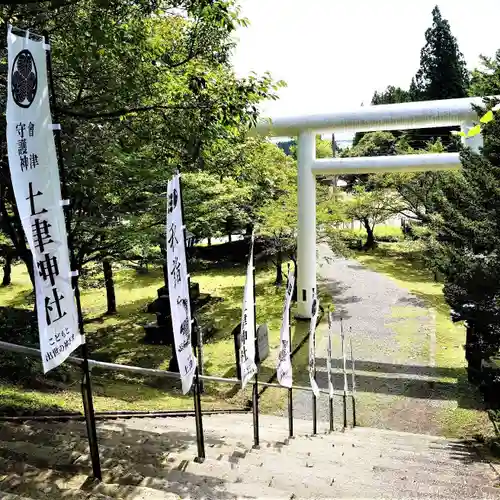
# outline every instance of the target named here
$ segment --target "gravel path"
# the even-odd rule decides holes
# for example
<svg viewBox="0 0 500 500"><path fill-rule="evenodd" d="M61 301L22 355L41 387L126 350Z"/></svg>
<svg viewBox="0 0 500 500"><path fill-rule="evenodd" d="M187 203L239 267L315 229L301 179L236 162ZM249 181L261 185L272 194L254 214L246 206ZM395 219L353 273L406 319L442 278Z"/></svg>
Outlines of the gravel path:
<svg viewBox="0 0 500 500"><path fill-rule="evenodd" d="M358 421L362 425L438 435L442 433L437 415L442 409L458 406L453 396L456 385L453 380L446 382L439 379L434 360L435 346L435 313L424 302L399 286L389 278L366 268L353 260L335 258L327 246L321 243L318 247L319 266L318 275L319 287L329 291L336 309L333 363L335 370L335 388L340 390L343 386L340 339L340 316L343 321L344 331L352 337L354 356L356 360L356 373ZM317 330L317 354L318 383L320 387L327 388L326 367L327 322L325 317ZM311 418L311 393L298 393L294 393L294 414L299 418ZM328 421L328 401L323 395L318 402L318 417L324 421ZM337 425L341 424L341 399L336 400L335 418ZM329 304L322 304L326 311ZM349 373L349 386L352 381Z"/></svg>

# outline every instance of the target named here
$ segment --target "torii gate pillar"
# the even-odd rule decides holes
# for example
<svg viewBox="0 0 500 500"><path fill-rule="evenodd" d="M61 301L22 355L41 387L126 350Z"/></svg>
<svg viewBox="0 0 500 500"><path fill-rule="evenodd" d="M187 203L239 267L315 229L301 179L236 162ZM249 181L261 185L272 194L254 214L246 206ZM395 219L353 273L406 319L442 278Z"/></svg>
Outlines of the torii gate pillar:
<svg viewBox="0 0 500 500"><path fill-rule="evenodd" d="M298 139L298 219L297 248L297 319L307 319L311 317L312 302L313 296L316 291L316 178L311 168L316 158L316 148L315 133L308 131L299 132Z"/></svg>

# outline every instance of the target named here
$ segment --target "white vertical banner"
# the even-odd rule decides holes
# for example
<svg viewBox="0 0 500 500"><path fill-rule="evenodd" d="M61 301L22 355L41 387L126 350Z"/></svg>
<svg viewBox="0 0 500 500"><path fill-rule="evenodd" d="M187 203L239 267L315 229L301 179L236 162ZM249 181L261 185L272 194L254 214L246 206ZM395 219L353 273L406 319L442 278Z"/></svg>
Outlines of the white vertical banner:
<svg viewBox="0 0 500 500"><path fill-rule="evenodd" d="M43 38L31 39L25 35L15 35L9 25L7 36L8 62L7 107L6 112L8 157L13 189L22 225L33 257L39 338L44 373L60 365L77 347L86 341L79 331L77 311L72 287L65 219L61 202L61 193L58 167L50 108L45 46Z"/></svg>
<svg viewBox="0 0 500 500"><path fill-rule="evenodd" d="M253 272L254 264L253 260L254 244L254 237L252 233L250 248L244 291L241 326L239 355L241 375L241 383L243 388L257 372L257 367L255 361L255 327L256 321L254 304L255 300L254 293L254 277Z"/></svg>
<svg viewBox="0 0 500 500"><path fill-rule="evenodd" d="M319 299L315 296L312 303L312 314L310 322L309 331L309 372L310 384L314 394L317 398L319 395L319 389L315 379L315 375L316 365L315 361L316 341L316 325L319 308Z"/></svg>
<svg viewBox="0 0 500 500"><path fill-rule="evenodd" d="M180 183L180 175L176 174L168 183L167 192L166 252L167 256L168 287L174 343L182 385L183 394L188 393L191 388L197 364L193 352L191 338L192 328L188 279L185 249L184 228L183 224Z"/></svg>
<svg viewBox="0 0 500 500"><path fill-rule="evenodd" d="M329 398L333 400L334 394L334 388L332 378L332 337L333 319L333 315L330 311L328 314L328 336L327 353L327 357L326 361L327 365L327 376L328 382Z"/></svg>
<svg viewBox="0 0 500 500"><path fill-rule="evenodd" d="M280 333L280 349L278 354L277 373L277 377L279 384L285 387L292 388L292 375L291 352L290 325L290 308L293 294L295 279L293 270L289 270L282 319L282 323Z"/></svg>

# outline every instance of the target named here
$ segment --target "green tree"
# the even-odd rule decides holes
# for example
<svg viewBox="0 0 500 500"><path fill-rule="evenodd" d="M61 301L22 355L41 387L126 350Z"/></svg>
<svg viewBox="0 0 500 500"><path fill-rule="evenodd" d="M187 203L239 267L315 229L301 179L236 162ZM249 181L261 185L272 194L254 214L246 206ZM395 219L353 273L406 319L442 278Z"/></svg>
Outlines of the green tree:
<svg viewBox="0 0 500 500"><path fill-rule="evenodd" d="M401 212L404 217L419 223L428 223L432 214L436 211L435 203L436 197L439 197L441 184L449 173L447 172L429 172L407 173L397 173L379 174L372 177L372 184L379 187L391 188L398 192L401 199ZM402 136L395 144L395 150L397 154L418 154L439 153L444 152L444 148L440 140L428 143L425 150L415 150L409 144L406 136Z"/></svg>
<svg viewBox="0 0 500 500"><path fill-rule="evenodd" d="M437 212L432 221L436 236L432 246L433 265L445 276L444 295L452 310L452 318L456 321L464 321L467 327L466 356L469 363L469 376L472 381L481 382L482 362L497 354L500 346L500 307L498 299L500 292L500 258L498 252L500 237L498 222L500 214L500 120L494 120L483 127L484 147L481 155L465 149L461 155L463 170L449 175L441 187L441 194L436 203Z"/></svg>
<svg viewBox="0 0 500 500"><path fill-rule="evenodd" d="M367 240L364 245L365 250L373 249L376 245L374 230L376 224L383 222L400 211L401 207L399 198L394 191L386 189L375 189L371 191L367 191L364 185L355 185L351 198L346 201L346 212L349 217L361 221L367 233Z"/></svg>
<svg viewBox="0 0 500 500"><path fill-rule="evenodd" d="M386 156L396 154L396 148L397 138L390 132L384 132L378 131L363 134L358 142L350 148L347 148L341 152L343 157L356 157L379 156ZM369 190L371 187L370 180L370 174L352 174L341 176L347 183L350 190L356 183L363 183Z"/></svg>
<svg viewBox="0 0 500 500"><path fill-rule="evenodd" d="M168 178L176 168L192 171L221 168L210 161L216 142L239 144L243 141L243 131L257 116L256 104L262 99L275 97L275 86L269 75L242 79L235 77L228 58L234 45L232 34L238 25L244 24L233 1L183 0L113 2L109 0L76 0L71 2L48 2L6 5L0 8L3 20L38 33L47 28L51 37L58 112L62 126L63 150L67 173L67 195L72 204L68 214L71 228L69 240L76 253L71 267L78 268L93 260L128 257L136 244L135 235L148 229L141 214L155 210ZM18 216L9 175L5 140L3 138L0 185L0 208L2 232L7 235L32 274L33 268ZM0 82L5 91L6 78L5 74ZM152 222L162 225L163 217Z"/></svg>
<svg viewBox="0 0 500 500"><path fill-rule="evenodd" d="M457 40L452 34L449 22L443 18L437 5L432 12L433 24L425 33L426 45L421 49L420 62L420 67L411 83L409 93L411 101L434 100L467 97L469 77L463 56L459 49ZM457 141L450 137L451 128L440 127L431 129L422 129L412 133L410 142L413 147L419 149L425 148L427 142L431 139L441 138L446 149L457 149Z"/></svg>
<svg viewBox="0 0 500 500"><path fill-rule="evenodd" d="M410 101L410 96L409 92L399 87L389 86L382 92L375 91L371 100L371 105L392 104L401 103ZM361 140L367 133L365 132L359 132L355 134L353 142L353 147L356 147ZM398 137L402 135L402 132L394 131L390 133L392 133L394 137Z"/></svg>
<svg viewBox="0 0 500 500"><path fill-rule="evenodd" d="M283 273L282 266L284 258L288 257L293 260L296 270L296 247L297 219L298 215L296 183L289 186L290 190L280 196L280 197L265 204L258 212L257 236L263 241L266 254L272 259L276 269L275 285L280 287L283 283Z"/></svg>

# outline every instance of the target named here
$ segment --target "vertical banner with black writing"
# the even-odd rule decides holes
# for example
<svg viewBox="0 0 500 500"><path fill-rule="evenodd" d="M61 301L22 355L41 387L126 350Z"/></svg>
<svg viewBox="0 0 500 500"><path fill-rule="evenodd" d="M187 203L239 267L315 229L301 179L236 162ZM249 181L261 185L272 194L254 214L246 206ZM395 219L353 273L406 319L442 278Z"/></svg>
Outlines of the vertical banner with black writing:
<svg viewBox="0 0 500 500"><path fill-rule="evenodd" d="M290 310L294 287L295 280L294 277L294 272L290 270L288 274L287 284L282 319L282 324L280 332L280 349L278 354L277 375L279 384L290 389L293 382L292 375L291 352L290 325Z"/></svg>
<svg viewBox="0 0 500 500"><path fill-rule="evenodd" d="M311 387L315 396L318 397L319 395L319 389L315 379L316 366L315 363L316 339L316 325L319 308L319 299L315 296L312 303L312 312L309 329L309 375Z"/></svg>
<svg viewBox="0 0 500 500"><path fill-rule="evenodd" d="M193 352L191 338L192 329L189 291L182 212L180 182L180 175L176 174L168 184L167 193L167 207L166 246L169 296L173 334L179 370L181 377L183 394L188 393L192 385L196 367L196 359Z"/></svg>
<svg viewBox="0 0 500 500"><path fill-rule="evenodd" d="M241 383L243 388L257 372L255 360L255 324L256 324L254 303L255 299L254 294L253 254L254 250L254 238L252 234L244 291L241 326L240 347L239 353L241 372Z"/></svg>
<svg viewBox="0 0 500 500"><path fill-rule="evenodd" d="M52 123L47 79L46 46L42 37L29 37L27 33L16 35L9 26L7 37L8 63L7 108L6 112L8 157L13 189L21 221L33 258L39 336L43 367L45 373L61 364L85 339L79 334L76 305L72 286L65 220L62 205L58 166L53 131L56 125Z"/></svg>

